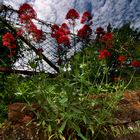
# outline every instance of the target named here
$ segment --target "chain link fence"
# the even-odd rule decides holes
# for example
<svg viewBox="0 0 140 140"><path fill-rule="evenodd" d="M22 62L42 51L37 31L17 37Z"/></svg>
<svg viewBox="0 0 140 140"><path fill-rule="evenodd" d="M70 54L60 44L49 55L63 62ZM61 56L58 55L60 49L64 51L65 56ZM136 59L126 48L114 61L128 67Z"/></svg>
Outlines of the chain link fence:
<svg viewBox="0 0 140 140"><path fill-rule="evenodd" d="M33 21L37 27L43 31L43 38L41 41L37 42L34 41L29 38L30 37L24 36L20 37L21 41L22 39L23 46L21 50L22 52L21 51L22 56L15 62L13 68L11 69L22 71L28 71L32 72L34 71L39 72L43 71L47 73L55 73L59 72L59 66L57 62L58 61L58 57L57 52L58 46L56 42L51 36L51 23L46 23L38 19L37 19ZM22 28L22 23L21 25L18 16L18 11L14 10L12 7L3 5L1 6L0 7L0 22L4 24L5 26L11 30L16 33L16 28ZM66 52L69 58L74 52L74 50L72 49ZM37 53L38 48L42 48L43 52L39 52L41 53L41 55Z"/></svg>

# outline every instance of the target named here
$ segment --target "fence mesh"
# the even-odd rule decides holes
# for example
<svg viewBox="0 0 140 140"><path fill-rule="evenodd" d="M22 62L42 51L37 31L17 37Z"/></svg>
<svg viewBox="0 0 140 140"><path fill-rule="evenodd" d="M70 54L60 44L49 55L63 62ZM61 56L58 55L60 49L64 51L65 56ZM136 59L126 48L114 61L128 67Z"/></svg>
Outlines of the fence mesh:
<svg viewBox="0 0 140 140"><path fill-rule="evenodd" d="M59 71L59 67L57 63L58 59L57 51L58 47L56 42L55 41L51 36L51 25L50 23L46 23L38 19L37 19L33 21L36 25L37 27L43 31L43 38L41 41L37 42L34 41L24 36L24 38L21 38L23 43L22 53L22 57L19 58L14 64L14 65L13 69L18 70L32 71L36 71L41 72L39 71L44 71L47 73L56 73ZM17 28L22 28L22 23L21 25L18 16L18 11L14 10L12 7L8 6L8 7L3 5L0 9L0 22L2 22L6 23L5 26L8 26L14 29ZM38 48L42 48L43 50L42 54L43 56L44 57L40 57L40 55L37 55L36 51ZM68 56L71 56L72 52L73 54L73 49L72 49L68 52Z"/></svg>

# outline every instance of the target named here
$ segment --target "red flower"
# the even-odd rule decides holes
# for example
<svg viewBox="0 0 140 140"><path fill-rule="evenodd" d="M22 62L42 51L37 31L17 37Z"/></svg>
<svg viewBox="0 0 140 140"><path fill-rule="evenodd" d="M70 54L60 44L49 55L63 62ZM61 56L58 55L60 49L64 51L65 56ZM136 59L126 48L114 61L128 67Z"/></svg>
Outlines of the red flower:
<svg viewBox="0 0 140 140"><path fill-rule="evenodd" d="M10 33L9 32L4 35L3 36L3 41L6 42L14 42L15 40L14 36Z"/></svg>
<svg viewBox="0 0 140 140"><path fill-rule="evenodd" d="M67 35L62 28L60 28L56 31L55 36L57 38L58 38L64 35Z"/></svg>
<svg viewBox="0 0 140 140"><path fill-rule="evenodd" d="M121 63L122 63L126 60L126 56L122 55L121 55L116 59Z"/></svg>
<svg viewBox="0 0 140 140"><path fill-rule="evenodd" d="M15 40L14 36L10 33L9 32L7 33L4 35L3 35L2 39L3 37L2 41L3 39L3 46L6 46L7 47L13 44Z"/></svg>
<svg viewBox="0 0 140 140"><path fill-rule="evenodd" d="M68 35L69 33L70 35L70 31L69 28L66 23L63 23L60 28L56 25L54 25L51 27L52 29L51 37L55 38L57 42L59 45L61 44L68 45L66 46L70 45L70 41Z"/></svg>
<svg viewBox="0 0 140 140"><path fill-rule="evenodd" d="M136 67L140 67L140 61L136 60L134 60L131 62L131 66Z"/></svg>
<svg viewBox="0 0 140 140"><path fill-rule="evenodd" d="M81 22L82 24L86 22L89 22L92 18L91 14L87 11L85 11L82 16Z"/></svg>
<svg viewBox="0 0 140 140"><path fill-rule="evenodd" d="M59 37L57 41L59 45L60 44L63 44L67 46L71 45L70 44L70 41L68 36L66 35L62 35L64 36Z"/></svg>
<svg viewBox="0 0 140 140"><path fill-rule="evenodd" d="M64 35L68 35L70 32L70 31L63 28L59 28L57 31L51 34L52 37L57 39Z"/></svg>
<svg viewBox="0 0 140 140"><path fill-rule="evenodd" d="M64 22L61 26L62 31L63 29L64 34L68 35L69 33L70 35L70 31L68 25L65 23Z"/></svg>
<svg viewBox="0 0 140 140"><path fill-rule="evenodd" d="M42 48L38 48L36 53L39 55L41 55L42 54L44 50Z"/></svg>
<svg viewBox="0 0 140 140"><path fill-rule="evenodd" d="M78 12L74 9L70 9L66 15L66 19L70 19L74 20L75 19L79 19L79 17L80 17Z"/></svg>
<svg viewBox="0 0 140 140"><path fill-rule="evenodd" d="M29 15L23 14L20 16L20 23L30 23L31 21L31 19Z"/></svg>
<svg viewBox="0 0 140 140"><path fill-rule="evenodd" d="M55 33L51 33L51 37L54 38L56 38L56 34Z"/></svg>
<svg viewBox="0 0 140 140"><path fill-rule="evenodd" d="M27 27L28 32L31 33L35 32L37 30L37 26L32 22L30 22L30 23Z"/></svg>
<svg viewBox="0 0 140 140"><path fill-rule="evenodd" d="M17 33L17 37L18 37L22 36L23 32L23 30L22 29L18 29Z"/></svg>
<svg viewBox="0 0 140 140"><path fill-rule="evenodd" d="M98 59L101 60L104 58L110 57L110 52L108 50L104 49L105 50L100 50L99 53Z"/></svg>
<svg viewBox="0 0 140 140"><path fill-rule="evenodd" d="M10 58L17 53L16 52L16 51L12 49L15 49L17 47L15 43L15 39L13 35L12 34L8 32L9 33L5 33L7 34L3 35L2 39L3 43L3 46L6 46L9 50L10 48L10 54L9 54L6 56Z"/></svg>
<svg viewBox="0 0 140 140"><path fill-rule="evenodd" d="M17 47L16 44L11 45L7 46L9 49L15 49Z"/></svg>
<svg viewBox="0 0 140 140"><path fill-rule="evenodd" d="M29 25L28 23L28 27L27 25L26 28L29 34L31 34L35 42L36 40L36 42L41 41L39 40L43 37L43 33L42 30L38 29L36 25L31 21Z"/></svg>
<svg viewBox="0 0 140 140"><path fill-rule="evenodd" d="M85 38L86 32L83 28L82 28L78 31L77 36L81 38Z"/></svg>
<svg viewBox="0 0 140 140"><path fill-rule="evenodd" d="M53 24L51 27L51 29L53 32L59 29L59 26L57 24Z"/></svg>
<svg viewBox="0 0 140 140"><path fill-rule="evenodd" d="M10 42L5 40L3 40L3 46L9 46L10 44Z"/></svg>
<svg viewBox="0 0 140 140"><path fill-rule="evenodd" d="M98 27L96 30L95 34L105 34L105 32L103 28L102 27Z"/></svg>
<svg viewBox="0 0 140 140"><path fill-rule="evenodd" d="M113 37L113 35L110 31L109 33L107 33L101 37L101 41L105 42L110 41L112 41Z"/></svg>
<svg viewBox="0 0 140 140"><path fill-rule="evenodd" d="M69 28L67 24L65 23L64 22L61 26L62 29L69 30Z"/></svg>
<svg viewBox="0 0 140 140"><path fill-rule="evenodd" d="M92 29L89 27L91 26L85 25L78 31L77 36L83 39L87 38L88 37L92 34Z"/></svg>
<svg viewBox="0 0 140 140"><path fill-rule="evenodd" d="M32 33L32 35L35 41L37 42L41 40L43 35L43 34L42 30L36 29L38 30L34 30Z"/></svg>
<svg viewBox="0 0 140 140"><path fill-rule="evenodd" d="M18 10L20 18L22 15L25 15L31 18L31 19L35 19L37 16L36 12L35 11L29 4L25 3L21 6L20 5L19 12Z"/></svg>
<svg viewBox="0 0 140 140"><path fill-rule="evenodd" d="M60 27L56 24L53 24L51 27L52 32L51 35L52 38L56 38L56 32L59 28Z"/></svg>

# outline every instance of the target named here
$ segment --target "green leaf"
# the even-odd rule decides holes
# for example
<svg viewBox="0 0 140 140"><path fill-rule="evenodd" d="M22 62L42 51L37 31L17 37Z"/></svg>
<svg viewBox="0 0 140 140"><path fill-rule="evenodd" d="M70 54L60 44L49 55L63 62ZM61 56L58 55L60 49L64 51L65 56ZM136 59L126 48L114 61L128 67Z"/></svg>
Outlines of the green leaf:
<svg viewBox="0 0 140 140"><path fill-rule="evenodd" d="M74 107L71 107L71 111L72 110L75 112L80 114L83 113L81 110Z"/></svg>
<svg viewBox="0 0 140 140"><path fill-rule="evenodd" d="M46 122L43 120L42 122L42 126L45 127Z"/></svg>
<svg viewBox="0 0 140 140"><path fill-rule="evenodd" d="M37 67L37 63L34 61L30 61L30 59L28 63L31 68L35 69Z"/></svg>
<svg viewBox="0 0 140 140"><path fill-rule="evenodd" d="M91 131L93 137L94 133L94 129L93 126L90 125L88 129Z"/></svg>
<svg viewBox="0 0 140 140"><path fill-rule="evenodd" d="M78 134L77 135L83 139L81 140L88 140L81 132L80 127L76 125L75 124L75 128L74 128Z"/></svg>
<svg viewBox="0 0 140 140"><path fill-rule="evenodd" d="M50 140L54 137L55 137L56 134L52 134L54 135L49 136L48 140Z"/></svg>
<svg viewBox="0 0 140 140"><path fill-rule="evenodd" d="M83 116L83 120L85 124L87 124L87 120L85 116Z"/></svg>
<svg viewBox="0 0 140 140"><path fill-rule="evenodd" d="M68 100L69 99L65 97L61 99L60 98L60 103L63 104L67 102Z"/></svg>
<svg viewBox="0 0 140 140"><path fill-rule="evenodd" d="M64 136L60 134L59 133L59 138L62 140L66 140Z"/></svg>
<svg viewBox="0 0 140 140"><path fill-rule="evenodd" d="M50 123L48 126L48 132L51 133L52 129Z"/></svg>
<svg viewBox="0 0 140 140"><path fill-rule="evenodd" d="M59 133L62 133L66 126L67 120L65 120L62 124L61 126L58 130Z"/></svg>
<svg viewBox="0 0 140 140"><path fill-rule="evenodd" d="M71 140L71 134L68 138L68 140Z"/></svg>

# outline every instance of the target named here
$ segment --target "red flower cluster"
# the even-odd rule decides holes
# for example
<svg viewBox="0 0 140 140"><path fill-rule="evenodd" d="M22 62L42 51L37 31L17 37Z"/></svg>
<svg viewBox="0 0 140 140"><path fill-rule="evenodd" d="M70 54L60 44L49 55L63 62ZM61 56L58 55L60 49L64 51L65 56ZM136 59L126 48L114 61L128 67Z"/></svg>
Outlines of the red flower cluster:
<svg viewBox="0 0 140 140"><path fill-rule="evenodd" d="M3 46L6 46L9 50L10 48L10 55L9 53L8 57L11 57L16 54L16 50L15 50L17 46L16 47L15 40L14 36L10 33L9 32L5 34L5 36L4 34L2 38L3 44Z"/></svg>
<svg viewBox="0 0 140 140"><path fill-rule="evenodd" d="M25 14L22 14L20 17L20 23L26 23L26 24L30 22L31 20L30 16Z"/></svg>
<svg viewBox="0 0 140 140"><path fill-rule="evenodd" d="M53 24L51 27L52 32L54 32L59 29L59 26L57 24Z"/></svg>
<svg viewBox="0 0 140 140"><path fill-rule="evenodd" d="M82 16L81 21L82 25L84 23L88 23L92 18L91 14L87 11L85 11Z"/></svg>
<svg viewBox="0 0 140 140"><path fill-rule="evenodd" d="M65 29L60 27L59 29L54 32L52 32L51 36L54 38L58 39L60 37L64 35L67 35L71 32L69 30L65 30Z"/></svg>
<svg viewBox="0 0 140 140"><path fill-rule="evenodd" d="M85 25L77 32L77 36L83 39L85 39L89 37L92 33L92 30L89 25Z"/></svg>
<svg viewBox="0 0 140 140"><path fill-rule="evenodd" d="M19 28L17 32L17 37L19 37L23 35L23 30Z"/></svg>
<svg viewBox="0 0 140 140"><path fill-rule="evenodd" d="M58 38L57 42L59 43L57 44L63 44L67 46L71 45L70 44L70 40L68 36L66 35L62 35L62 36Z"/></svg>
<svg viewBox="0 0 140 140"><path fill-rule="evenodd" d="M61 44L65 44L63 45L69 46L70 44L70 40L68 36L70 33L69 28L66 23L63 23L60 28L58 25L55 24L51 26L53 27L51 27L52 31L51 36L56 39L57 43L60 45Z"/></svg>
<svg viewBox="0 0 140 140"><path fill-rule="evenodd" d="M4 35L3 36L3 46L7 46L7 47L11 46L14 42L15 40L14 36L10 33L9 32Z"/></svg>
<svg viewBox="0 0 140 140"><path fill-rule="evenodd" d="M65 23L64 22L61 26L61 28L69 32L70 33L68 25Z"/></svg>
<svg viewBox="0 0 140 140"><path fill-rule="evenodd" d="M105 33L101 38L102 43L103 42L112 41L113 37L113 35L110 31L109 33Z"/></svg>
<svg viewBox="0 0 140 140"><path fill-rule="evenodd" d="M98 27L95 32L95 34L100 35L104 35L105 33L104 29L102 27Z"/></svg>
<svg viewBox="0 0 140 140"><path fill-rule="evenodd" d="M42 48L38 48L36 53L39 55L41 55L42 54L44 50Z"/></svg>
<svg viewBox="0 0 140 140"><path fill-rule="evenodd" d="M25 20L29 19L27 20L31 19L35 19L37 16L36 12L35 11L29 4L25 3L21 6L20 6L19 10L18 13L19 11L19 16L22 20L21 24L24 20Z"/></svg>
<svg viewBox="0 0 140 140"><path fill-rule="evenodd" d="M42 30L37 29L33 31L32 34L34 41L38 42L42 39L43 35L43 34Z"/></svg>
<svg viewBox="0 0 140 140"><path fill-rule="evenodd" d="M136 67L140 67L140 61L136 60L134 60L131 62L131 66Z"/></svg>
<svg viewBox="0 0 140 140"><path fill-rule="evenodd" d="M110 32L109 32L102 34L100 37L100 41L104 43L105 43L105 44L107 48L111 48L113 45L113 34Z"/></svg>
<svg viewBox="0 0 140 140"><path fill-rule="evenodd" d="M102 50L100 50L99 53L98 59L101 60L105 58L111 57L110 56L110 52L106 49Z"/></svg>
<svg viewBox="0 0 140 140"><path fill-rule="evenodd" d="M28 29L27 27L28 32L33 36L34 41L38 42L39 41L40 41L43 35L43 34L42 30L39 30L33 22L30 22L29 27Z"/></svg>
<svg viewBox="0 0 140 140"><path fill-rule="evenodd" d="M32 19L36 19L37 17L37 15L35 11L29 4L26 3L21 6L20 7L18 13L19 11L19 14L20 22L25 24L25 28L30 35L32 35L32 36L34 40L35 41L37 42L41 40L43 35L43 33L41 29L40 31L32 21ZM21 34L21 33L19 30L17 33L17 36L20 36Z"/></svg>
<svg viewBox="0 0 140 140"><path fill-rule="evenodd" d="M125 57L127 56L121 55L116 59L121 63L125 63L123 62L126 61L127 58Z"/></svg>
<svg viewBox="0 0 140 140"><path fill-rule="evenodd" d="M74 9L70 9L66 15L66 19L73 19L71 20L79 19L79 17L80 17L78 12Z"/></svg>
<svg viewBox="0 0 140 140"><path fill-rule="evenodd" d="M5 33L7 34L3 35L3 46L5 46L9 48L10 49L16 48L15 40L14 36L10 33Z"/></svg>

